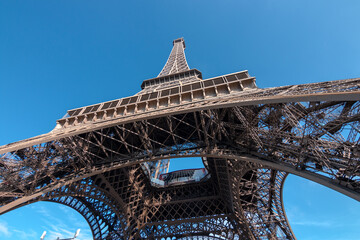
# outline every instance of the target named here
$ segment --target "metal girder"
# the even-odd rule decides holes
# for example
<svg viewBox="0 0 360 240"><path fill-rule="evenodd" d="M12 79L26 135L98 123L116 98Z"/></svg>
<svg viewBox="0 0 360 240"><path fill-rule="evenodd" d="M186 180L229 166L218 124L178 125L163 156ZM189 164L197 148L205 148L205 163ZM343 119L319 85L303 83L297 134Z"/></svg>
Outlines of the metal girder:
<svg viewBox="0 0 360 240"><path fill-rule="evenodd" d="M65 177L73 180L75 175L80 179L88 174L95 176L101 172L111 173L115 169L157 159L186 156L200 156L207 157L208 166L213 168L211 174L219 182L213 186L218 191L207 197L217 196L227 201L226 208L238 224L236 229L242 229L240 235L248 234L249 238L281 238L270 234L282 232L285 238L293 238L281 205L281 188L274 190L275 178L270 185L255 184L265 191L271 189L263 198L268 202L273 202L273 206L265 208L266 203L262 203L262 210L247 220L242 216L252 216L241 208L255 203L240 201L233 197L237 191L226 186L233 186L229 169L249 172L254 171L242 166L233 166L229 168L229 164L252 162L262 168L266 167L297 174L342 192L355 198L359 195L359 183L358 179L359 169L357 148L359 144L359 131L357 117L359 113L359 102L351 103L351 109L343 110L350 105L343 102L321 103L299 103L264 105L249 108L241 107L199 112L146 120L146 127L141 128L137 122L99 130L84 134L20 150L3 156L2 161L5 167L14 171L4 172L3 179L22 178L23 185L13 184L9 180L2 186L8 197L3 197L3 207L7 211L16 206L7 209L7 205L19 201L21 205L28 201L22 202L23 196L30 196L43 185L43 192L51 192L60 187L54 183L63 180L63 186L70 184ZM144 219L139 223L127 227L137 229L146 226L147 222L161 224L159 218L153 221L143 218L156 210L150 208L149 212L133 216L133 219ZM169 207L165 207L153 200L149 205L161 212L166 212ZM240 194L245 195L244 185L241 181L249 177L241 178L238 174L234 179L243 179L236 185ZM271 171L267 170L262 173L258 171L251 173L270 177ZM330 132L329 123L336 122L337 132ZM43 167L37 169L36 175L26 175L38 166L40 161ZM135 193L145 191L140 182ZM279 216L274 223L274 215L268 215L272 210ZM128 205L132 212L137 212L139 201L134 208ZM183 203L175 203L175 206L185 209ZM149 180L144 172L141 182ZM347 127L347 136L340 130ZM257 198L255 193L248 194L254 198ZM134 237L145 234L136 232ZM253 227L249 222L258 222ZM329 116L320 118L320 114ZM257 138L253 139L255 131ZM20 176L17 169L21 169Z"/></svg>

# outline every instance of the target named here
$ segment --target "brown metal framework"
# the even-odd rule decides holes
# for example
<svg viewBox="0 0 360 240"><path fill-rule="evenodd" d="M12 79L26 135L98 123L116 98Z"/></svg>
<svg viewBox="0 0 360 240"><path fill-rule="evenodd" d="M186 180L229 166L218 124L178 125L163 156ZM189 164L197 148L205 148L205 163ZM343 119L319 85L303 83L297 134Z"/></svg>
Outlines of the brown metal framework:
<svg viewBox="0 0 360 240"><path fill-rule="evenodd" d="M288 172L312 180L360 201L360 110L360 79L352 79L263 89L257 88L254 78L245 71L203 80L200 71L188 67L184 53L185 44L183 39L177 39L166 65L157 78L145 80L139 93L130 97L70 110L65 117L57 121L57 127L49 133L0 147L0 214L37 201L53 201L72 207L84 216L91 228L95 239L295 239L284 212L282 196L283 185ZM151 184L151 179L168 170L168 158L202 157L210 177L205 178L198 182L180 184L175 186L157 187Z"/></svg>

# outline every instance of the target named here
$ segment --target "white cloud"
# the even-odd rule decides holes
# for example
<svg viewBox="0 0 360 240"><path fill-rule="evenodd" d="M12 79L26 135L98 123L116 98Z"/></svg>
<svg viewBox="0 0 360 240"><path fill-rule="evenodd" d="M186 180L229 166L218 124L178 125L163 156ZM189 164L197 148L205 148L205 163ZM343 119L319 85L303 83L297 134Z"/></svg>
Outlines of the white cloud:
<svg viewBox="0 0 360 240"><path fill-rule="evenodd" d="M64 238L69 238L74 236L75 232L68 231L67 229L61 229L63 228L54 227L59 231L49 230L49 231L46 237L46 239L57 239L57 237ZM80 230L80 233L77 239L80 240L91 240L93 239L92 235L89 234L85 231L81 232Z"/></svg>
<svg viewBox="0 0 360 240"><path fill-rule="evenodd" d="M38 206L36 207L36 211L42 216L48 218L52 218L52 214L50 212L48 208L40 205L41 206Z"/></svg>
<svg viewBox="0 0 360 240"><path fill-rule="evenodd" d="M71 208L57 204L53 204L49 206L49 204L36 204L27 206L32 210L34 217L29 226L21 226L15 222L0 220L0 240L5 239L27 240L30 239L39 239L43 231L48 231L45 238L50 240L59 238L68 238L73 237L77 229L81 229L80 233L77 239L80 240L91 240L93 239L91 231L88 224L84 221L83 217Z"/></svg>
<svg viewBox="0 0 360 240"><path fill-rule="evenodd" d="M46 239L57 239L57 237L64 238L69 238L73 236L74 236L76 229L68 224L64 222L59 219L58 218L55 224L54 223L49 221L45 221L48 233L46 236ZM91 232L87 230L88 226L84 226L86 227L85 229L80 226L76 226L76 227L81 229L79 236L77 239L80 240L89 240L93 239Z"/></svg>
<svg viewBox="0 0 360 240"><path fill-rule="evenodd" d="M6 236L10 236L11 232L10 234L7 224L8 223L2 222L0 222L0 237L1 235Z"/></svg>
<svg viewBox="0 0 360 240"><path fill-rule="evenodd" d="M22 240L33 239L39 238L41 236L38 236L36 232L31 230L30 231L26 231L14 229L12 231L16 237L16 239Z"/></svg>
<svg viewBox="0 0 360 240"><path fill-rule="evenodd" d="M335 225L334 223L327 221L308 221L304 220L306 221L297 221L291 222L291 225L295 225L310 226L315 227L313 226L320 227L331 227Z"/></svg>

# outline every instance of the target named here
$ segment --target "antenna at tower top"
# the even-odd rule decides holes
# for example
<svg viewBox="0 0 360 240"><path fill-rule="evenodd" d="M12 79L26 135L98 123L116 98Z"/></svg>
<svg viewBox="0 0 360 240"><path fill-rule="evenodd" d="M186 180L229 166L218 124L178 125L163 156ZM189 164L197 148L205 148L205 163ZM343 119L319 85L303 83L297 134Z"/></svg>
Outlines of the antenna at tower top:
<svg viewBox="0 0 360 240"><path fill-rule="evenodd" d="M182 43L183 45L184 50L186 48L184 39L183 38L179 38L174 40L173 41L173 45L174 47L175 43Z"/></svg>

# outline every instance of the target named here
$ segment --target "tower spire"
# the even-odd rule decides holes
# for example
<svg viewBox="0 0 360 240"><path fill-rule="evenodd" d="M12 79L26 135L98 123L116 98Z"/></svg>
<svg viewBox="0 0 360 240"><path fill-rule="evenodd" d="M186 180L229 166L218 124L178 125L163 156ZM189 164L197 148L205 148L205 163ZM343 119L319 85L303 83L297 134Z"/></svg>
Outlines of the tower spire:
<svg viewBox="0 0 360 240"><path fill-rule="evenodd" d="M185 43L183 38L179 38L173 41L173 47L169 57L164 67L158 76L158 77L163 76L169 75L171 74L189 70L189 67L187 63L184 51L185 47Z"/></svg>

